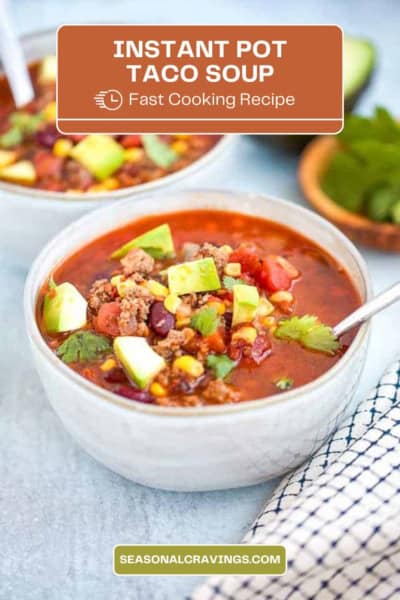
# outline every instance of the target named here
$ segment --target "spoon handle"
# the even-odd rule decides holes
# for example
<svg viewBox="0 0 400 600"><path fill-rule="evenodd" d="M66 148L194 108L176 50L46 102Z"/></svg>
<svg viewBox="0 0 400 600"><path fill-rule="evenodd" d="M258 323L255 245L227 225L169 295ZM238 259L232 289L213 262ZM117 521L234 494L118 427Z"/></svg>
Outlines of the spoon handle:
<svg viewBox="0 0 400 600"><path fill-rule="evenodd" d="M359 308L352 313L333 328L333 332L336 337L340 337L344 333L356 326L364 322L368 319L393 303L400 300L400 281L374 298L370 301Z"/></svg>
<svg viewBox="0 0 400 600"><path fill-rule="evenodd" d="M19 107L31 101L34 97L33 87L31 82L22 49L11 20L10 15L8 0L0 0L0 56L2 61L3 67L8 79L16 106Z"/></svg>

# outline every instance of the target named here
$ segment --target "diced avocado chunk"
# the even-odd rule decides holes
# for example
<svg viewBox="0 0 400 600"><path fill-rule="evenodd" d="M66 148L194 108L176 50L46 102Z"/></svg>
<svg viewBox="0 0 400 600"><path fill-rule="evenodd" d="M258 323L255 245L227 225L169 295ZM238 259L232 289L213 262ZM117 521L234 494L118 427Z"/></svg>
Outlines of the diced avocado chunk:
<svg viewBox="0 0 400 600"><path fill-rule="evenodd" d="M240 284L233 286L233 315L232 324L235 325L250 322L255 318L259 302L259 294L257 288L254 286Z"/></svg>
<svg viewBox="0 0 400 600"><path fill-rule="evenodd" d="M159 135L147 134L141 136L142 142L147 155L156 165L162 168L167 169L180 157L168 144L161 140Z"/></svg>
<svg viewBox="0 0 400 600"><path fill-rule="evenodd" d="M124 163L124 148L110 136L98 134L99 135L90 135L86 137L70 150L70 156L81 164L98 180L104 180L115 172Z"/></svg>
<svg viewBox="0 0 400 600"><path fill-rule="evenodd" d="M38 80L40 84L50 84L56 82L57 74L57 59L55 55L51 55L46 57L41 61L38 74Z"/></svg>
<svg viewBox="0 0 400 600"><path fill-rule="evenodd" d="M35 183L36 179L36 171L32 161L24 160L4 167L0 169L0 178L9 181L16 183L25 184L31 184Z"/></svg>
<svg viewBox="0 0 400 600"><path fill-rule="evenodd" d="M158 354L154 351L143 337L127 336L114 338L113 346L115 354L128 375L139 388L144 389L165 366L165 360Z"/></svg>
<svg viewBox="0 0 400 600"><path fill-rule="evenodd" d="M43 321L47 332L52 333L58 333L76 330L86 325L87 319L87 302L74 285L68 282L56 286L53 284L44 299L43 312Z"/></svg>
<svg viewBox="0 0 400 600"><path fill-rule="evenodd" d="M111 258L114 259L122 259L132 248L141 248L144 250L154 258L158 259L172 257L175 253L175 249L170 228L168 224L163 224L153 229L148 231L125 244L112 253Z"/></svg>
<svg viewBox="0 0 400 600"><path fill-rule="evenodd" d="M216 290L221 288L221 285L214 259L209 257L198 260L187 262L169 267L167 271L168 273L168 285L170 293L178 295Z"/></svg>

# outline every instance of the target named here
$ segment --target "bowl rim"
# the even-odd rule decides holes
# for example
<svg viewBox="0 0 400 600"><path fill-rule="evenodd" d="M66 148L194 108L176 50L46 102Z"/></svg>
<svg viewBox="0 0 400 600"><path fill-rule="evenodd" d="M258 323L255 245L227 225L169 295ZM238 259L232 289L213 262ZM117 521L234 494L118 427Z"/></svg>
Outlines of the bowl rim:
<svg viewBox="0 0 400 600"><path fill-rule="evenodd" d="M71 223L45 245L31 266L24 286L24 307L25 329L31 342L33 352L38 352L47 363L63 378L67 380L75 387L85 390L92 401L105 402L109 408L126 410L145 414L149 417L176 417L181 420L198 416L205 418L220 417L251 412L287 402L301 401L306 394L331 381L346 365L349 360L362 346L368 338L371 322L364 323L343 356L327 371L309 383L289 391L277 393L267 397L230 404L201 406L197 407L166 407L155 404L146 404L126 399L87 380L65 364L52 352L42 336L37 323L35 312L38 290L35 276L40 264L48 255L60 237L65 236L78 225L85 226L93 219L93 212ZM289 210L295 209L306 218L313 220L316 225L320 224L339 240L353 257L359 270L365 292L365 301L372 297L372 285L366 263L355 245L338 229L327 220L303 206L264 193L235 191L224 189L180 189L177 194L201 193L222 193L231 197L267 199L280 203ZM116 227L104 227L103 231L95 236L93 241ZM239 204L232 212L240 214L249 214L242 211ZM107 207L96 211L98 214L107 212L111 208ZM144 205L148 197L142 196L137 200ZM128 205L129 198L121 201L119 205ZM331 256L321 243L320 247ZM113 204L112 209L116 210L118 205ZM272 218L271 221L282 224ZM216 208L212 210L227 211Z"/></svg>
<svg viewBox="0 0 400 600"><path fill-rule="evenodd" d="M38 206L45 206L56 201L58 208L65 206L68 208L70 205L82 207L100 207L107 201L119 200L131 195L138 195L153 191L159 188L166 187L193 174L210 163L234 142L236 134L214 134L222 136L217 141L214 146L199 158L185 167L162 177L139 185L101 192L85 192L81 194L72 192L53 192L10 183L0 180L0 202L4 193L11 194L17 198L30 199ZM27 43L35 41L57 33L57 28L49 28L28 33L20 36L22 43ZM0 62L0 76L4 75Z"/></svg>
<svg viewBox="0 0 400 600"><path fill-rule="evenodd" d="M400 236L400 226L393 223L385 222L376 222L363 215L352 212L339 205L322 190L321 183L321 174L320 169L323 159L327 158L327 166L340 147L339 142L335 136L318 136L308 144L301 154L298 169L298 179L304 196L311 205L322 215L333 222L345 227L349 227L363 231L378 232ZM326 151L322 160L318 153L322 150Z"/></svg>

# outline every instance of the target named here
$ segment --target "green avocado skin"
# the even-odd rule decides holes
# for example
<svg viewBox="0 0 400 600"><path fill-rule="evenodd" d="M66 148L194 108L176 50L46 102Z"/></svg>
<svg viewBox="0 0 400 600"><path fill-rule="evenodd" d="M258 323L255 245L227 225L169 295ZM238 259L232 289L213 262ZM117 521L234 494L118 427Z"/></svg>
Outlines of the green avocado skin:
<svg viewBox="0 0 400 600"><path fill-rule="evenodd" d="M289 134L285 135L264 135L256 136L262 139L262 141L281 150L297 154L299 154L310 141L317 136L300 134L298 135ZM373 78L376 67L376 61L374 57L369 73L362 85L351 94L344 98L344 114L351 113L362 96L368 88Z"/></svg>
<svg viewBox="0 0 400 600"><path fill-rule="evenodd" d="M256 136L262 139L262 141L274 147L290 152L299 154L310 141L317 136L313 135L305 135L301 134L297 135L291 135L266 135ZM359 100L370 84L373 74L372 72L367 81L352 95L345 99L344 106L345 113L351 113Z"/></svg>

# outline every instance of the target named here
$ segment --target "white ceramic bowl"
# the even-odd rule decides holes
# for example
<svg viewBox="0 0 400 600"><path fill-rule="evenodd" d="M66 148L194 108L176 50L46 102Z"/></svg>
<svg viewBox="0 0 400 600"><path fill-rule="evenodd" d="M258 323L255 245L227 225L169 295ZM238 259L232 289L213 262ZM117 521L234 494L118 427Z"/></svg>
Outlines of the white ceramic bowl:
<svg viewBox="0 0 400 600"><path fill-rule="evenodd" d="M227 167L221 164L220 155L234 142L235 136L225 134L211 150L187 167L163 178L136 186L103 193L86 193L81 196L65 193L58 193L28 188L0 181L0 253L18 265L28 267L38 252L48 240L64 227L84 214L105 204L128 196L132 198L159 188L164 188L172 184L178 189L188 176L192 186L199 185L214 172ZM32 62L55 52L56 42L56 31L52 30L29 35L22 37L22 44L27 61Z"/></svg>
<svg viewBox="0 0 400 600"><path fill-rule="evenodd" d="M94 385L77 374L56 357L43 340L35 320L35 307L40 287L55 267L73 252L97 237L139 217L160 212L172 212L184 209L209 208L259 216L283 223L315 241L346 267L363 300L370 298L370 282L363 259L349 240L333 226L315 214L294 204L261 195L215 191L183 191L139 199L136 203L127 200L84 217L68 227L45 247L33 265L26 283L24 304L26 323L36 365L51 404L70 433L87 452L114 471L132 480L149 486L173 490L210 490L243 486L260 482L279 475L300 464L318 448L338 424L350 402L360 377L366 354L369 325L362 326L351 346L333 368L313 382L300 388L264 399L229 405L191 408L166 408L129 401Z"/></svg>

